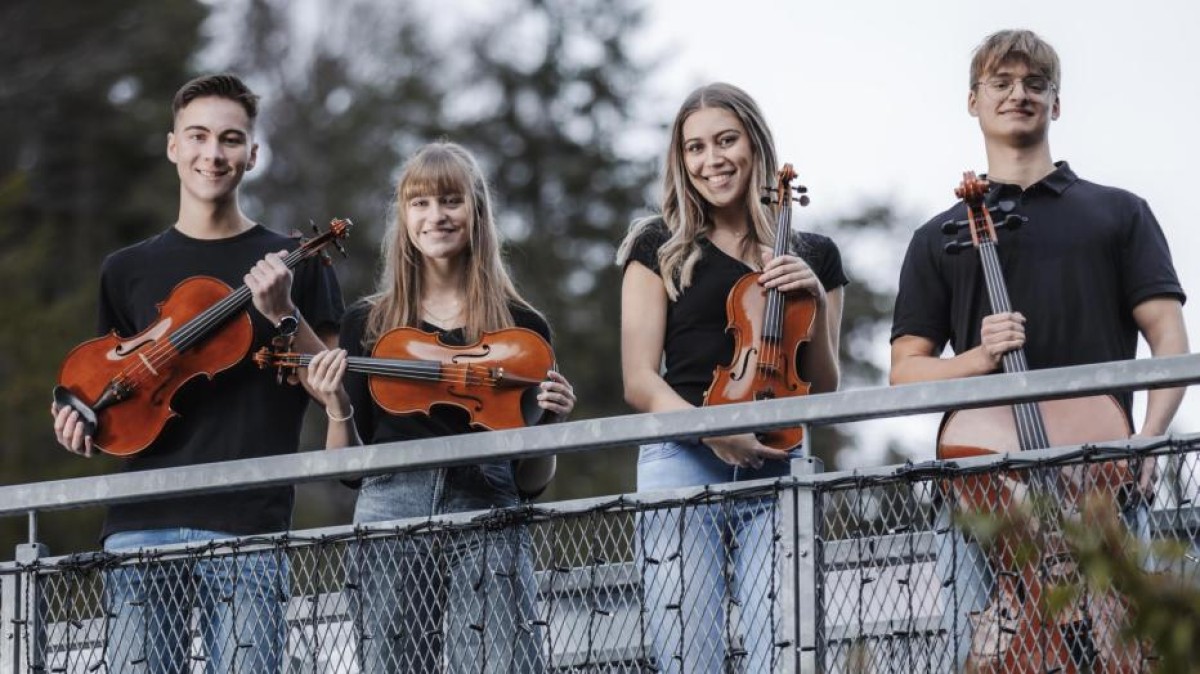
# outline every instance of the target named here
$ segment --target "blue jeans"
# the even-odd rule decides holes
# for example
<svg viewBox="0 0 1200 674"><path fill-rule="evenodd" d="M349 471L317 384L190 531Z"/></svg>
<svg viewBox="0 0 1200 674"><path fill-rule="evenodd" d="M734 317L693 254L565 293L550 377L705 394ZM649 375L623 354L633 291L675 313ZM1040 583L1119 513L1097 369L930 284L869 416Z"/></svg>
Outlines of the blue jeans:
<svg viewBox="0 0 1200 674"><path fill-rule="evenodd" d="M203 661L207 672L271 673L280 671L285 640L284 612L289 595L287 558L268 551L243 554L208 556L167 561L155 561L117 567L106 572L104 582L107 609L111 616L106 636L108 673L173 674L190 671L194 661ZM103 546L107 552L124 552L179 543L201 543L233 536L229 533L184 528L118 532L107 537ZM199 628L205 650L192 654L191 620L193 608L199 612Z"/></svg>
<svg viewBox="0 0 1200 674"><path fill-rule="evenodd" d="M770 672L774 661L775 590L772 549L775 523L773 498L759 498L726 503L648 511L640 514L637 534L642 544L643 592L651 638L661 673L718 674L729 671ZM698 442L668 442L641 446L638 464L638 491L650 491L788 476L791 466L785 462L770 462L758 470L733 467L721 461L708 447Z"/></svg>
<svg viewBox="0 0 1200 674"><path fill-rule="evenodd" d="M501 528L480 527L454 531L420 531L367 540L350 548L346 562L359 593L356 605L360 656L363 672L538 673L545 671L534 600L536 590L530 540L526 529L512 525ZM504 463L366 477L359 496L353 521L360 524L518 505L516 490L508 463Z"/></svg>

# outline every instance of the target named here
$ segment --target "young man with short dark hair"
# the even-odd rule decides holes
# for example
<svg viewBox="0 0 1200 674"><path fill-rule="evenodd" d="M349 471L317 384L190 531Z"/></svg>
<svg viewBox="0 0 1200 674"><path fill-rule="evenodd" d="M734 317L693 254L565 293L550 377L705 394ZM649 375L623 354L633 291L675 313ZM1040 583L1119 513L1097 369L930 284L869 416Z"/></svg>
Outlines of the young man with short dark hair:
<svg viewBox="0 0 1200 674"><path fill-rule="evenodd" d="M326 266L307 262L291 271L281 259L297 243L254 222L239 209L238 190L244 175L255 167L258 147L254 134L258 98L234 75L215 75L195 79L180 88L173 101L173 127L167 138L167 156L177 169L180 191L178 218L171 228L108 256L102 265L98 331L132 337L158 320L158 306L180 282L199 275L217 278L233 289L245 284L251 293L252 352L282 333L294 333L296 350L312 352L335 346L343 305L336 278ZM117 567L105 575L105 600L109 617L106 659L109 672L189 672L192 659L203 658L209 671L274 672L280 669L284 644L284 612L288 587L286 562L269 552ZM258 370L248 357L209 381L203 376L181 388L170 403L178 413L149 447L127 460L130 472L296 452L308 394L299 386L279 386L271 374ZM105 551L117 552L286 530L289 526L294 491L287 485L115 505L108 510L103 532ZM58 441L70 451L89 457L94 447L77 412L69 407L55 408L55 430ZM204 652L191 653L190 607L200 610Z"/></svg>

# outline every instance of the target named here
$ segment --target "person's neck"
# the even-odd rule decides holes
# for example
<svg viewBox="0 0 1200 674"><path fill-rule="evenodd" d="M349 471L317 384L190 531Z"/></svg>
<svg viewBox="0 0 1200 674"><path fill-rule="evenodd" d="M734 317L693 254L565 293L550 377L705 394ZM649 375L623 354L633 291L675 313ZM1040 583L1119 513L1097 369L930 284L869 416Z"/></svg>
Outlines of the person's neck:
<svg viewBox="0 0 1200 674"><path fill-rule="evenodd" d="M744 238L750 229L750 224L743 208L736 208L714 209L709 212L708 217L713 226L714 232L719 232L732 238Z"/></svg>
<svg viewBox="0 0 1200 674"><path fill-rule="evenodd" d="M191 199L181 199L176 229L190 237L200 239L219 239L232 237L242 233L253 227L255 223L241 213L236 197L220 202L203 202Z"/></svg>
<svg viewBox="0 0 1200 674"><path fill-rule="evenodd" d="M1019 185L1024 190L1051 174L1056 168L1052 160L1048 143L1044 142L1028 147L1018 147L997 143L989 142L986 147L988 163L988 178L997 182Z"/></svg>
<svg viewBox="0 0 1200 674"><path fill-rule="evenodd" d="M459 256L451 259L432 259L426 258L422 270L422 290L423 300L433 301L445 299L454 300L461 300L465 298L466 291L465 274L463 267L463 258Z"/></svg>

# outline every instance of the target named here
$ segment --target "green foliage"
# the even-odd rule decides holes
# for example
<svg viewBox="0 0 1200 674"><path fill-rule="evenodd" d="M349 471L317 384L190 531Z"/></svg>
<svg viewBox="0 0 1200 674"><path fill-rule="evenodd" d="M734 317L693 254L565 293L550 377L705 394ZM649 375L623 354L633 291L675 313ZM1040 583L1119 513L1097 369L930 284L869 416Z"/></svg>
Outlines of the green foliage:
<svg viewBox="0 0 1200 674"><path fill-rule="evenodd" d="M1199 671L1193 648L1200 638L1200 588L1195 583L1195 559L1189 557L1186 545L1180 541L1160 541L1148 546L1132 535L1119 516L1112 498L1095 494L1084 499L1077 517L1069 517L1054 503L1034 498L999 513L974 512L964 514L958 521L990 549L1008 545L1013 552L1014 565L1019 568L1041 563L1060 531L1078 571L1072 577L1049 588L1042 607L1047 616L1056 616L1081 605L1081 598L1116 593L1126 608L1126 624L1121 626L1121 637L1131 644L1143 643L1155 656L1155 671L1164 674L1185 674Z"/></svg>

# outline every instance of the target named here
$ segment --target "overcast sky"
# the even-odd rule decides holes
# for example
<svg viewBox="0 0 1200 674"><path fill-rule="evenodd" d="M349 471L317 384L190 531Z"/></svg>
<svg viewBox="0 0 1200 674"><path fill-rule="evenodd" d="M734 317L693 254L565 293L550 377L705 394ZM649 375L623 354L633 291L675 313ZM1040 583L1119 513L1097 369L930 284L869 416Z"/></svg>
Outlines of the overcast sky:
<svg viewBox="0 0 1200 674"><path fill-rule="evenodd" d="M647 24L638 42L645 53L670 55L649 89L657 95L649 104L668 122L685 94L699 84L721 79L741 86L757 99L774 131L781 161L792 162L814 199L799 219L831 220L869 199L890 198L914 217L913 228L950 205L963 169L986 170L986 162L976 121L965 112L971 50L988 34L1006 28L1031 28L1056 47L1062 62L1062 117L1050 127L1054 160L1066 159L1083 178L1131 190L1148 200L1167 235L1184 288L1200 299L1200 267L1189 259L1200 241L1191 164L1199 147L1200 74L1196 49L1200 27L1200 3L1185 0L1125 2L1107 0L964 2L936 2L932 0L813 2L789 0L651 0ZM1200 431L1200 394L1192 392L1176 420L1175 431ZM898 270L902 249L881 251L842 251L846 255L869 256L872 268ZM1200 311L1194 302L1183 307L1194 349L1200 341ZM903 430L913 440L930 437L930 420ZM873 451L858 458L869 464Z"/></svg>

